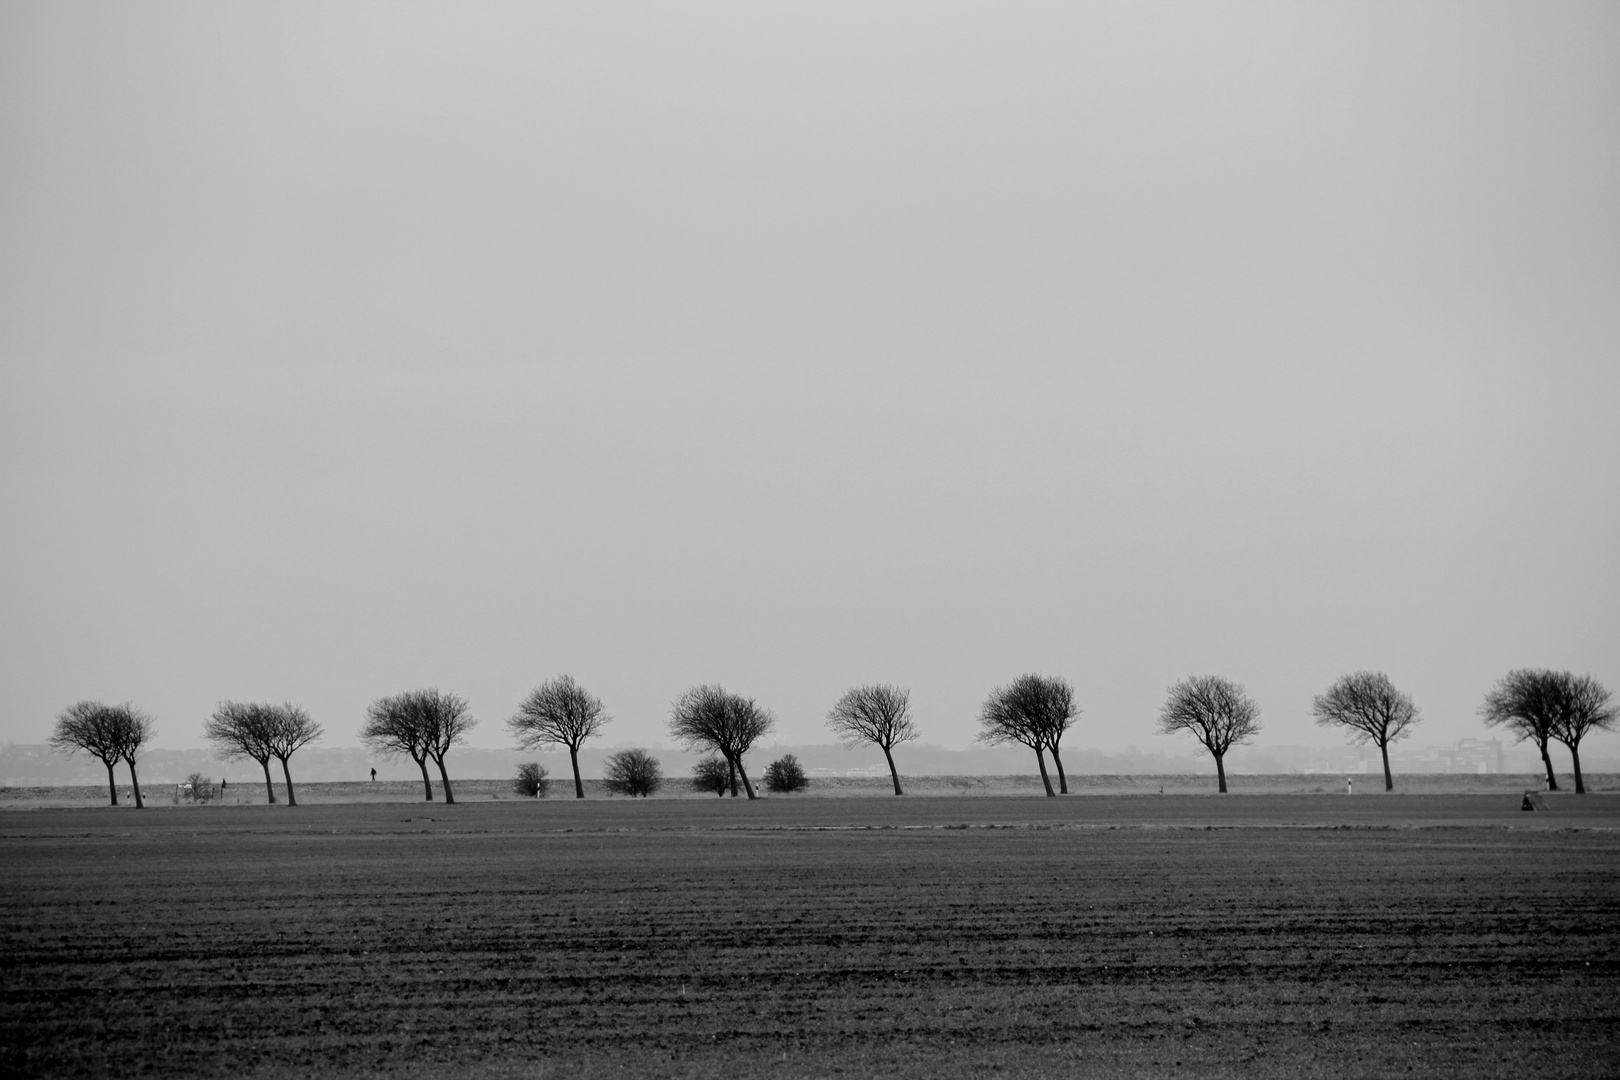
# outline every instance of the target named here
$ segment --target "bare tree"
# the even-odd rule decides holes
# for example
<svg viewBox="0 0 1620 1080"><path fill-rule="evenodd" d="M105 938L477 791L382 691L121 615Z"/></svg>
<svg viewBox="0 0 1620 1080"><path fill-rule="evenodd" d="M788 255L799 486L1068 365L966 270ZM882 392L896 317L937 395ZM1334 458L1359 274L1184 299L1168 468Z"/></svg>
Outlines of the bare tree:
<svg viewBox="0 0 1620 1080"><path fill-rule="evenodd" d="M520 763L517 775L513 782L513 789L515 793L529 797L544 797L548 793L549 781L546 770L538 762Z"/></svg>
<svg viewBox="0 0 1620 1080"><path fill-rule="evenodd" d="M322 729L305 710L290 703L268 707L270 721L268 731L268 744L272 753L280 762L283 768L288 807L296 806L295 792L290 775L289 758L296 750L321 737L323 733Z"/></svg>
<svg viewBox="0 0 1620 1080"><path fill-rule="evenodd" d="M416 712L405 699L410 695L386 697L373 702L368 708L366 721L360 732L362 742L377 752L391 756L406 754L417 764L421 772L425 791L425 801L432 802L434 797L427 766L428 756L426 732L418 721Z"/></svg>
<svg viewBox="0 0 1620 1080"><path fill-rule="evenodd" d="M569 675L562 675L541 685L522 702L516 714L508 720L508 726L523 748L531 749L543 744L566 746L570 754L577 799L585 798L578 760L578 752L583 742L597 735L610 720L601 701L581 687Z"/></svg>
<svg viewBox="0 0 1620 1080"><path fill-rule="evenodd" d="M1223 757L1232 746L1244 743L1260 731L1258 706L1246 693L1242 686L1217 676L1193 676L1171 687L1159 718L1160 733L1190 732L1212 755L1217 763L1219 792L1228 792Z"/></svg>
<svg viewBox="0 0 1620 1080"><path fill-rule="evenodd" d="M752 699L733 694L716 685L702 685L688 690L673 704L670 725L671 734L688 749L707 749L720 753L729 767L731 796L737 797L737 778L739 773L748 799L754 799L756 794L746 774L743 759L754 743L774 726L774 716Z"/></svg>
<svg viewBox="0 0 1620 1080"><path fill-rule="evenodd" d="M114 767L124 756L124 743L130 727L122 712L133 709L129 706L110 706L94 701L79 701L59 714L49 743L56 751L70 754L82 751L100 760L107 768L111 805L118 805ZM140 804L139 788L136 783L136 800Z"/></svg>
<svg viewBox="0 0 1620 1080"><path fill-rule="evenodd" d="M1360 671L1340 678L1322 694L1313 697L1313 710L1318 726L1341 727L1351 731L1353 740L1359 742L1372 741L1381 751L1386 792L1394 790L1388 750L1390 743L1407 735L1420 718L1419 711L1410 697L1397 689L1385 674Z"/></svg>
<svg viewBox="0 0 1620 1080"><path fill-rule="evenodd" d="M660 764L651 754L639 749L630 749L613 753L606 761L604 772L604 784L609 791L633 797L640 796L644 798L656 792L662 784L663 776Z"/></svg>
<svg viewBox="0 0 1620 1080"><path fill-rule="evenodd" d="M1616 708L1611 702L1611 692L1589 675L1573 677L1570 707L1561 720L1553 726L1553 736L1565 744L1571 753L1577 794L1584 794L1585 790L1577 748L1582 738L1593 729L1613 730L1617 715Z"/></svg>
<svg viewBox="0 0 1620 1080"><path fill-rule="evenodd" d="M1008 685L994 688L981 708L980 719L981 731L976 740L987 744L1020 743L1035 750L1045 793L1049 796L1055 795L1045 763L1045 751L1050 750L1058 766L1062 793L1067 794L1066 778L1058 754L1058 747L1063 734L1072 724L1079 711L1074 703L1072 687L1065 680L1031 673L1021 676Z"/></svg>
<svg viewBox="0 0 1620 1080"><path fill-rule="evenodd" d="M274 706L261 704L223 701L205 724L204 736L214 746L216 755L224 760L250 759L260 763L264 775L268 802L273 805L277 802L268 763L274 755L271 745L271 731L274 721Z"/></svg>
<svg viewBox="0 0 1620 1080"><path fill-rule="evenodd" d="M695 791L712 792L721 797L726 796L728 784L734 782L735 771L722 759L711 755L703 758L694 766L692 784Z"/></svg>
<svg viewBox="0 0 1620 1080"><path fill-rule="evenodd" d="M424 711L424 726L428 736L426 745L428 753L439 769L446 805L455 802L444 758L453 746L465 743L467 733L477 722L470 716L468 702L457 695L430 690L426 692Z"/></svg>
<svg viewBox="0 0 1620 1080"><path fill-rule="evenodd" d="M841 740L847 749L852 749L864 742L876 743L883 751L891 774L895 796L904 794L891 751L896 744L918 738L919 734L910 712L909 691L892 685L874 684L852 688L839 699L827 716L827 725Z"/></svg>
<svg viewBox="0 0 1620 1080"><path fill-rule="evenodd" d="M1521 669L1509 672L1488 694L1480 712L1489 726L1504 725L1521 740L1534 740L1543 760L1549 790L1558 790L1548 748L1549 739L1558 739L1571 750L1577 794L1586 793L1577 751L1581 739L1593 729L1611 730L1617 712L1610 702L1611 693L1589 675L1577 677L1567 671L1557 672L1541 669Z"/></svg>

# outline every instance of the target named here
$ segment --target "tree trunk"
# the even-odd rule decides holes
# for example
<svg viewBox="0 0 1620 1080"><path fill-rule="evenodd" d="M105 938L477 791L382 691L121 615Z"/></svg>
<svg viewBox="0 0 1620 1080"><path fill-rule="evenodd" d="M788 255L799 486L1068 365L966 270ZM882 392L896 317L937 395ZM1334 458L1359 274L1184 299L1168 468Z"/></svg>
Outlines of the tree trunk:
<svg viewBox="0 0 1620 1080"><path fill-rule="evenodd" d="M1037 756L1040 772L1046 795L1050 797L1055 797L1055 793L1050 782L1048 773L1045 762L1044 754L1040 746L1036 746L1035 749Z"/></svg>
<svg viewBox="0 0 1620 1080"><path fill-rule="evenodd" d="M287 797L287 804L289 807L296 806L296 802L294 788L290 776L290 771L287 758L278 755L278 760L282 763Z"/></svg>
<svg viewBox="0 0 1620 1080"><path fill-rule="evenodd" d="M888 746L882 746L889 767L894 788L894 794L898 796L903 794L901 784Z"/></svg>
<svg viewBox="0 0 1620 1080"><path fill-rule="evenodd" d="M1387 747L1387 741L1379 743L1382 756L1386 792L1393 791L1393 783Z"/></svg>
<svg viewBox="0 0 1620 1080"><path fill-rule="evenodd" d="M1048 748L1050 752L1059 777L1060 789L1060 794L1068 794L1065 772L1061 762L1057 743L1054 741Z"/></svg>
<svg viewBox="0 0 1620 1080"><path fill-rule="evenodd" d="M577 746L571 746L569 748L577 799L583 799L585 795L579 768L577 753Z"/></svg>
<svg viewBox="0 0 1620 1080"><path fill-rule="evenodd" d="M268 763L269 757L259 760L264 772L269 804L275 805L277 802L272 779Z"/></svg>
<svg viewBox="0 0 1620 1080"><path fill-rule="evenodd" d="M729 782L730 797L738 797L739 793L737 778L737 764L729 754L724 756L728 766Z"/></svg>
<svg viewBox="0 0 1620 1080"><path fill-rule="evenodd" d="M1585 792L1581 769L1578 754L1578 742L1566 743L1571 753L1573 765L1575 784L1575 790L1577 794L1584 794Z"/></svg>
<svg viewBox="0 0 1620 1080"><path fill-rule="evenodd" d="M428 771L426 767L427 756L424 754L422 757L414 758L421 771L425 790L425 801L432 802L434 798Z"/></svg>
<svg viewBox="0 0 1620 1080"><path fill-rule="evenodd" d="M1556 779L1550 759L1547 739L1542 739L1538 743L1546 774L1548 792L1558 790Z"/></svg>
<svg viewBox="0 0 1620 1080"><path fill-rule="evenodd" d="M144 808L144 802L136 774L135 760L129 758L125 758L131 771L133 795L135 802L137 808Z"/></svg>
<svg viewBox="0 0 1620 1080"><path fill-rule="evenodd" d="M108 770L111 801L111 805L116 806L118 805L113 762L104 762Z"/></svg>
<svg viewBox="0 0 1620 1080"><path fill-rule="evenodd" d="M1217 766L1218 774L1218 789L1219 793L1227 793L1227 784L1224 769L1224 753L1215 753L1214 755Z"/></svg>
<svg viewBox="0 0 1620 1080"><path fill-rule="evenodd" d="M455 803L450 781L445 766L442 755L435 755L434 759L441 775L442 788L444 793L444 800L447 805Z"/></svg>
<svg viewBox="0 0 1620 1080"><path fill-rule="evenodd" d="M746 774L741 755L737 755L737 772L740 774L744 790L748 799L752 800L756 798L755 792Z"/></svg>

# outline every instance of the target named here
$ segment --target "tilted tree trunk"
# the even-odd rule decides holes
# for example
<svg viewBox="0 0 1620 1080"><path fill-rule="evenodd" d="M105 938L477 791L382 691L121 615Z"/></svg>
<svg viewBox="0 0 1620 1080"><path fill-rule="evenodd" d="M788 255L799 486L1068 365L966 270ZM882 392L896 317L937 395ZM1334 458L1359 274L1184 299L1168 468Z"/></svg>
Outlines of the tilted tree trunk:
<svg viewBox="0 0 1620 1080"><path fill-rule="evenodd" d="M1224 752L1215 752L1213 755L1217 764L1218 776L1218 789L1219 793L1227 793L1227 784L1224 769Z"/></svg>
<svg viewBox="0 0 1620 1080"><path fill-rule="evenodd" d="M1585 792L1578 752L1578 742L1574 743L1566 743L1570 751L1572 758L1575 783L1575 790L1577 794L1584 794Z"/></svg>
<svg viewBox="0 0 1620 1080"><path fill-rule="evenodd" d="M268 798L268 803L272 805L276 804L277 800L274 789L271 774L268 763L270 759L268 757L259 760L264 772Z"/></svg>
<svg viewBox="0 0 1620 1080"><path fill-rule="evenodd" d="M730 797L738 797L739 791L737 776L737 764L729 754L724 755L728 766L729 782Z"/></svg>
<svg viewBox="0 0 1620 1080"><path fill-rule="evenodd" d="M585 796L578 762L577 751L578 747L571 744L569 748L576 793L576 798L582 800Z"/></svg>
<svg viewBox="0 0 1620 1080"><path fill-rule="evenodd" d="M1044 754L1041 746L1036 746L1035 751L1037 755L1040 773L1043 783L1046 796L1055 797L1055 793L1051 784L1045 762Z"/></svg>
<svg viewBox="0 0 1620 1080"><path fill-rule="evenodd" d="M278 759L282 765L283 769L287 798L287 804L289 807L296 806L296 802L294 788L290 776L290 771L287 758L278 756Z"/></svg>
<svg viewBox="0 0 1620 1080"><path fill-rule="evenodd" d="M1387 740L1379 744L1382 756L1386 792L1393 791L1393 783L1388 752L1388 745Z"/></svg>
<svg viewBox="0 0 1620 1080"><path fill-rule="evenodd" d="M116 806L118 805L115 777L114 772L114 763L109 761L104 761L108 771L111 801L111 805Z"/></svg>
<svg viewBox="0 0 1620 1080"><path fill-rule="evenodd" d="M756 798L756 794L746 773L741 754L738 754L736 760L737 772L740 776L747 799L752 800Z"/></svg>
<svg viewBox="0 0 1620 1080"><path fill-rule="evenodd" d="M1050 752L1059 777L1060 794L1068 794L1065 772L1061 762L1057 743L1053 742L1048 748Z"/></svg>
<svg viewBox="0 0 1620 1080"><path fill-rule="evenodd" d="M887 761L891 775L895 795L902 795L903 793L901 785L895 765L889 747L881 745Z"/></svg>
<svg viewBox="0 0 1620 1080"><path fill-rule="evenodd" d="M1558 790L1556 779L1550 759L1547 739L1541 739L1539 743L1539 748L1545 769L1548 791L1554 791Z"/></svg>
<svg viewBox="0 0 1620 1080"><path fill-rule="evenodd" d="M136 772L135 761L126 757L126 761L129 766L131 771L133 796L137 808L144 808L144 803Z"/></svg>
<svg viewBox="0 0 1620 1080"><path fill-rule="evenodd" d="M413 757L421 770L425 791L425 801L432 802L434 797L429 774L426 765L427 757L425 754L420 758Z"/></svg>
<svg viewBox="0 0 1620 1080"><path fill-rule="evenodd" d="M434 760L440 771L444 800L447 805L455 803L450 781L445 766L442 755L434 755Z"/></svg>

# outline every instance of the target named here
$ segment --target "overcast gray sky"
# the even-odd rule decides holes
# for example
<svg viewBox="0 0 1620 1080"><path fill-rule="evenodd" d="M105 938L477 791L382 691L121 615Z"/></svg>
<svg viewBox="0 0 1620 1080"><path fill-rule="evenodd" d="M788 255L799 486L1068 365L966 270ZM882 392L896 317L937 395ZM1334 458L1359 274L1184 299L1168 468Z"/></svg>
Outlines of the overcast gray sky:
<svg viewBox="0 0 1620 1080"><path fill-rule="evenodd" d="M777 710L782 741L826 741L821 716L851 683L908 685L928 741L966 746L987 689L1030 669L1070 677L1085 708L1076 745L1191 748L1153 734L1166 686L1195 671L1239 679L1262 703L1263 743L1338 741L1310 723L1310 697L1347 670L1384 669L1425 709L1418 744L1485 734L1474 712L1487 686L1512 666L1570 667L1620 689L1620 4L1104 4L38 4L10 0L0 18L0 739L42 742L60 708L79 698L132 699L158 715L160 746L198 746L204 718L220 698L297 700L348 745L370 699L427 684L463 693L483 722L476 744L505 745L501 721L545 677L570 672L609 703L609 742L660 742L669 702L691 683L720 682Z"/></svg>

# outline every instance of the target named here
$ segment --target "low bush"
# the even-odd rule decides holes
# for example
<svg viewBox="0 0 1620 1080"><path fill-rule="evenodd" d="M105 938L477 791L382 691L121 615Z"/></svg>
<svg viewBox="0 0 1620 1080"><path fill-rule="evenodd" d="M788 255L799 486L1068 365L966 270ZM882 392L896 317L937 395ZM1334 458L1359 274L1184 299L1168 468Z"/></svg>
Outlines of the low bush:
<svg viewBox="0 0 1620 1080"><path fill-rule="evenodd" d="M730 770L728 764L722 759L711 754L697 763L693 769L692 788L697 791L714 793L719 796L725 796L729 789Z"/></svg>
<svg viewBox="0 0 1620 1080"><path fill-rule="evenodd" d="M661 767L657 759L643 750L633 749L618 752L608 757L604 771L604 784L610 792L632 796L645 797L657 791L663 782Z"/></svg>
<svg viewBox="0 0 1620 1080"><path fill-rule="evenodd" d="M549 782L547 770L536 762L521 763L512 785L515 793L529 797L544 797L548 794Z"/></svg>
<svg viewBox="0 0 1620 1080"><path fill-rule="evenodd" d="M767 766L764 776L766 789L775 793L787 793L805 789L809 783L803 769L794 755L788 754Z"/></svg>
<svg viewBox="0 0 1620 1080"><path fill-rule="evenodd" d="M205 803L214 798L216 792L211 779L199 773L195 772L189 775L182 786L185 792L185 797L194 802Z"/></svg>

